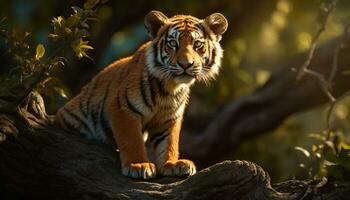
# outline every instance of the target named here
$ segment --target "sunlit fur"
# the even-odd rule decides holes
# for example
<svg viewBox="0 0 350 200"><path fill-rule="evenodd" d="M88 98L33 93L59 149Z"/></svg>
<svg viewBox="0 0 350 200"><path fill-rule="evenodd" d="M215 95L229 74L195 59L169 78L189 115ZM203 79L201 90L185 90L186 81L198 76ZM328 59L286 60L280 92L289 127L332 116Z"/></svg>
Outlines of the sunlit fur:
<svg viewBox="0 0 350 200"><path fill-rule="evenodd" d="M147 28L153 30L152 41L143 44L132 56L121 59L111 64L99 73L83 88L81 92L57 112L56 124L67 130L79 132L86 137L100 140L110 144L116 144L119 150L122 163L122 173L128 177L148 179L153 177L158 173L168 176L175 176L192 175L197 171L192 161L179 158L179 137L184 111L189 99L190 86L197 80L207 82L215 76L219 70L222 50L218 42L222 36L216 33L209 27L210 23L222 33L226 30L227 24L226 20L222 15L216 14L205 20L200 20L191 16L179 15L168 19L161 12L153 11L146 17ZM147 155L144 138L148 142L155 159L151 162ZM171 47L165 41L170 39L175 40L178 46ZM215 22L220 22L224 27L220 29Z"/></svg>
<svg viewBox="0 0 350 200"><path fill-rule="evenodd" d="M183 82L192 84L196 80L205 82L206 84L218 74L221 64L221 60L223 56L223 51L219 43L221 36L216 35L205 25L204 21L191 16L182 15L178 15L169 19L168 24L159 31L160 35L152 41L152 45L147 48L147 64L151 73L164 80L175 80L175 82L182 83L178 74L187 74L193 77L188 77L189 81L188 82L184 81ZM177 54L180 48L169 47L168 41L174 39L180 47L186 45L186 47L191 54L192 58L194 61L194 65L186 71L177 64ZM204 45L197 49L193 46L195 41L200 41Z"/></svg>

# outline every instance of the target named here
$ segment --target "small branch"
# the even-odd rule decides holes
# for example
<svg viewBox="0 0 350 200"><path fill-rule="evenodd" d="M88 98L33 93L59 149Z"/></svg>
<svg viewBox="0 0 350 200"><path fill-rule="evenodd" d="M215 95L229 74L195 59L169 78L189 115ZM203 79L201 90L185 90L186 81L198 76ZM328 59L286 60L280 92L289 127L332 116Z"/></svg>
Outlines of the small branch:
<svg viewBox="0 0 350 200"><path fill-rule="evenodd" d="M314 36L312 40L311 46L308 53L307 57L305 61L299 70L297 76L297 80L299 80L304 76L307 71L313 57L317 44L321 34L325 30L328 18L331 13L336 6L338 0L333 0L325 10L325 15L321 23L321 26Z"/></svg>
<svg viewBox="0 0 350 200"><path fill-rule="evenodd" d="M307 74L317 78L320 86L323 91L329 99L332 102L336 101L335 100L334 96L332 95L330 91L331 87L329 83L330 82L327 82L323 74L319 73L309 69L305 69L305 74Z"/></svg>
<svg viewBox="0 0 350 200"><path fill-rule="evenodd" d="M337 56L333 60L332 72L328 80L326 80L325 76L322 74L308 68L310 64L314 54L317 44L318 41L322 33L326 28L327 21L331 13L334 9L336 7L337 1L338 0L333 0L325 10L325 15L322 22L321 21L321 26L314 36L312 40L311 46L306 59L300 69L297 75L297 80L300 80L303 76L307 74L317 78L320 86L323 91L331 102L335 102L335 99L331 92L330 93L331 88L331 84L330 84L334 77L338 67L337 68L337 63L338 61ZM339 52L340 51L336 51L337 55Z"/></svg>
<svg viewBox="0 0 350 200"><path fill-rule="evenodd" d="M336 74L338 70L338 65L339 55L340 51L346 47L346 42L349 37L349 34L350 24L349 24L345 27L343 37L335 48L332 62L332 66L331 73L328 79L328 83L330 83L333 81ZM329 108L326 116L327 128L327 140L330 139L331 128L331 124L330 119L331 121L331 116L335 107L337 103L346 97L350 95L350 90L346 92L341 96L336 99L332 100L331 99L331 104Z"/></svg>

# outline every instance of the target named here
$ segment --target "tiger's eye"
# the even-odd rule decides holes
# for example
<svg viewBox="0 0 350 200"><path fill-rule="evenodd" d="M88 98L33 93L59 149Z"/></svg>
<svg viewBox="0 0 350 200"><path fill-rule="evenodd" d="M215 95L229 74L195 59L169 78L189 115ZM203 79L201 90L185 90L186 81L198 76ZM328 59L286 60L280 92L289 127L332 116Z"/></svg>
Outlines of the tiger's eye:
<svg viewBox="0 0 350 200"><path fill-rule="evenodd" d="M203 44L203 42L199 41L195 41L194 44L195 49L196 48L200 48Z"/></svg>
<svg viewBox="0 0 350 200"><path fill-rule="evenodd" d="M174 40L170 40L169 42L168 40L168 44L172 47L176 47L177 46L177 42Z"/></svg>

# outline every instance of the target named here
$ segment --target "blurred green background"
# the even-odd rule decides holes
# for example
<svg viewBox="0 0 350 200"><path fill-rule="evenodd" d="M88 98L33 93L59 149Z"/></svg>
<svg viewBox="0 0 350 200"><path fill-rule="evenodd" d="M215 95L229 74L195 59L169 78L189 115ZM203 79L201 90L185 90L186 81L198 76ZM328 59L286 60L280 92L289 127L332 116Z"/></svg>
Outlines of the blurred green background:
<svg viewBox="0 0 350 200"><path fill-rule="evenodd" d="M190 105L187 111L186 118L196 115L203 115L214 112L221 107L243 95L251 93L265 83L273 72L283 63L291 59L297 54L308 50L313 35L317 30L317 18L320 7L326 1L314 0L264 0L260 1L248 0L188 0L166 1L162 0L150 1L135 0L129 1L110 1L98 9L99 21L92 24L91 37L91 45L96 49L89 54L96 62L86 59L81 62L72 56L63 70L57 72L58 77L57 81L69 98L75 95L84 84L98 71L114 60L133 53L138 46L148 40L146 31L143 24L143 17L151 10L159 10L170 17L175 14L189 14L202 19L214 12L219 12L225 15L229 22L229 27L222 40L222 44L225 51L222 70L218 79L208 86L202 85L196 85L192 93ZM305 178L305 174L301 172L299 164L303 158L293 147L298 146L310 148L316 140L308 135L312 133L320 133L326 128L325 117L325 106L317 109L298 114L291 117L277 129L269 133L247 141L229 155L226 159L245 159L256 162L268 171L275 182L297 177ZM50 23L52 18L59 15L67 16L71 11L71 5L82 5L84 1L70 0L0 0L0 17L7 16L7 25L14 27L19 27L30 32L35 42L43 43L50 52L47 35L50 31ZM319 40L323 43L342 34L350 13L350 1L339 1L336 11L330 17L326 30ZM349 103L342 101L336 108L332 121L344 135L349 136ZM49 111L53 113L68 100L55 93L48 93L46 99ZM5 50L0 45L0 51Z"/></svg>

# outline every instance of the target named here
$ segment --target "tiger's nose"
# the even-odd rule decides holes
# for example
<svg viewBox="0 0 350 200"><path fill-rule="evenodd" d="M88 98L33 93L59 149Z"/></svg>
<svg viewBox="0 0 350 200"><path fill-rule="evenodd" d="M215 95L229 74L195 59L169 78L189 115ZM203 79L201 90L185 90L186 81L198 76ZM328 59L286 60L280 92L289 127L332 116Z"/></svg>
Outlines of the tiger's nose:
<svg viewBox="0 0 350 200"><path fill-rule="evenodd" d="M178 64L181 68L186 69L190 67L194 64L194 61L192 60L180 60L179 59Z"/></svg>

